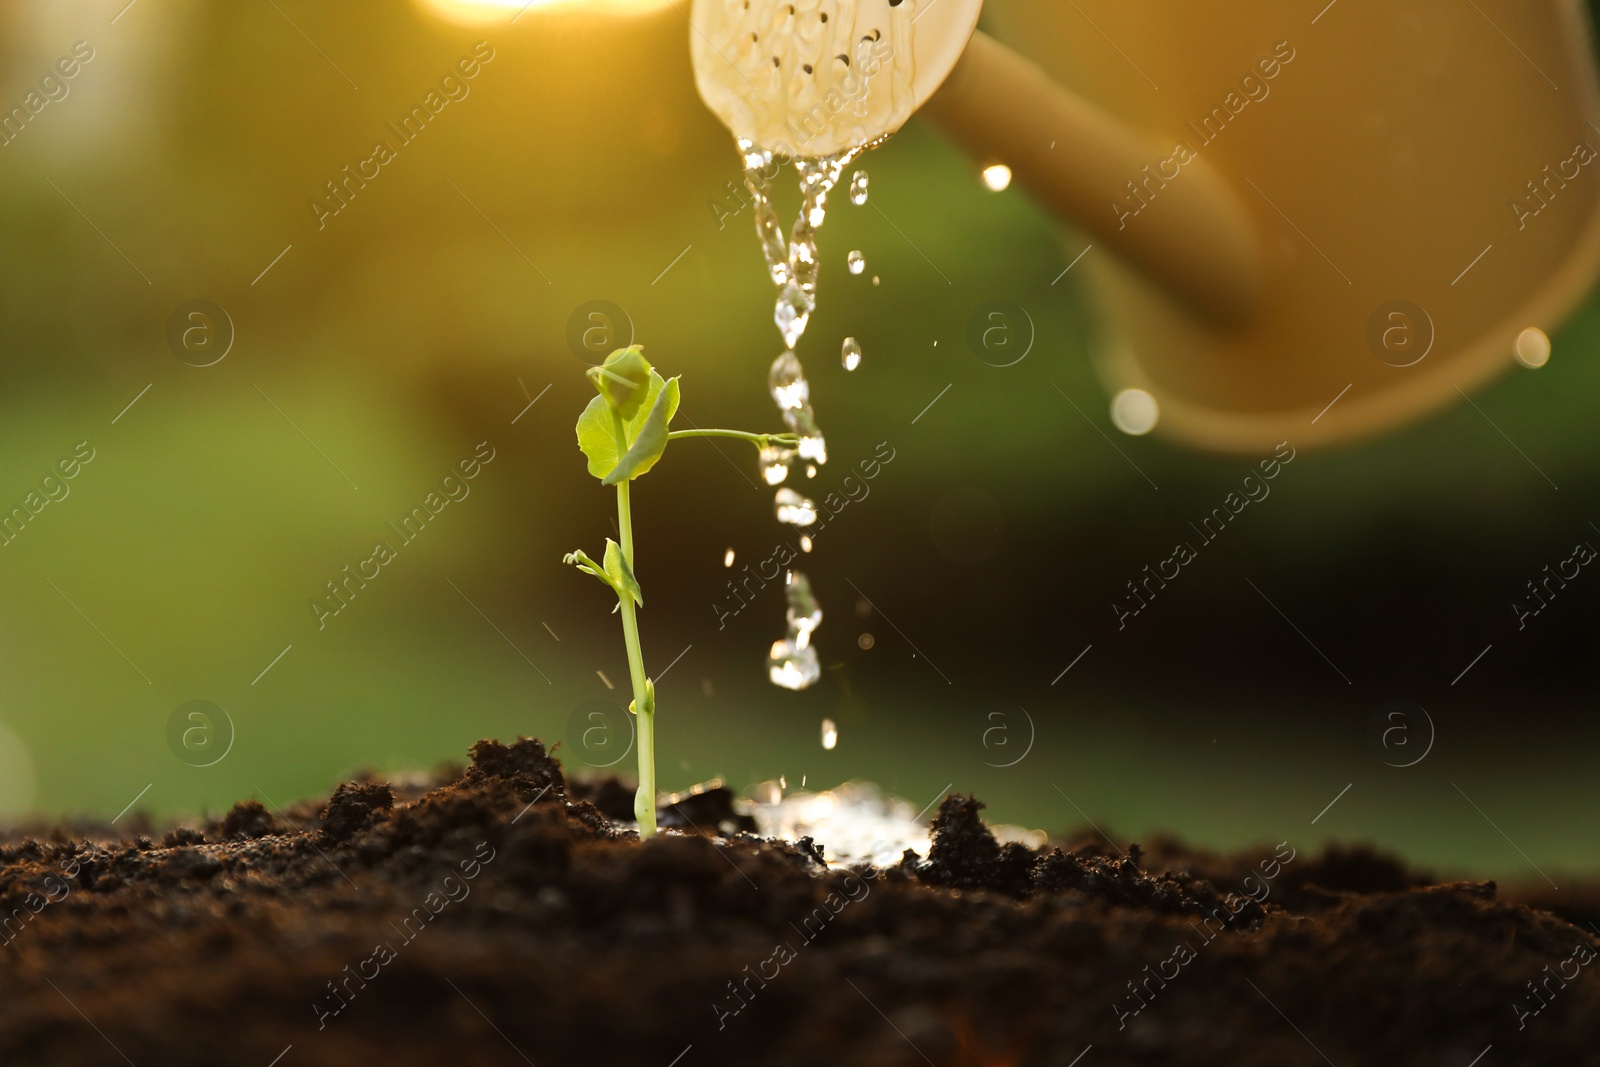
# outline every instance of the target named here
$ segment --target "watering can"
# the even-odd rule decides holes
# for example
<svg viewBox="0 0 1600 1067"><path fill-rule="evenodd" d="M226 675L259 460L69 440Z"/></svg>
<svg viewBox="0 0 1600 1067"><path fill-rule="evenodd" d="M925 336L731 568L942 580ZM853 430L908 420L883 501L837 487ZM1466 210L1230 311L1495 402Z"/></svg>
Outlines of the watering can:
<svg viewBox="0 0 1600 1067"><path fill-rule="evenodd" d="M1111 391L1144 390L1159 408L1159 432L1194 446L1253 453L1285 440L1311 448L1378 433L1460 400L1517 361L1536 366L1549 356L1545 336L1585 296L1600 266L1600 122L1589 15L1576 0L1426 0L1380 5L1330 0L1233 0L1220 4L1179 4L1157 0L1014 0L993 6L993 36L976 29L983 0L694 0L690 41L700 95L736 135L788 155L833 156L889 135L919 111L982 165L1006 164L1020 187L1085 238L1064 250L1063 263L1086 247L1081 267L1105 314L1095 365Z"/></svg>

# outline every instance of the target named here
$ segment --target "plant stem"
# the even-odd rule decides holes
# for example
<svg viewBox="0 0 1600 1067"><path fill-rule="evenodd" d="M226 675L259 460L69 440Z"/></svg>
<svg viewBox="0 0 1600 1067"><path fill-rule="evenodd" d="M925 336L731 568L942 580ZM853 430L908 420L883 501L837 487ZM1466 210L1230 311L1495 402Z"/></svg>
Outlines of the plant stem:
<svg viewBox="0 0 1600 1067"><path fill-rule="evenodd" d="M635 605L628 593L619 590L618 594L634 698L633 705L637 722L639 785L635 800L635 810L641 840L656 833L656 799L654 741L654 700L644 668ZM629 480L625 479L617 484L618 504L618 523L623 557L630 571L634 571L634 553ZM622 420L614 414L613 421L619 456L625 452Z"/></svg>
<svg viewBox="0 0 1600 1067"><path fill-rule="evenodd" d="M623 626L633 695L633 708L637 725L639 784L635 799L635 810L641 840L652 836L657 832L654 727L655 704L652 685L645 673L635 603L626 591L618 588L619 608ZM635 568L629 479L617 483L618 521L621 552L630 572L637 574ZM717 429L670 431L668 440L685 437L728 437L747 441L762 449L775 441L790 445L798 444L799 436L792 434L759 434ZM624 424L619 414L612 411L613 431L618 456L626 455L627 445Z"/></svg>
<svg viewBox="0 0 1600 1067"><path fill-rule="evenodd" d="M766 447L774 441L792 445L800 443L798 435L792 434L760 434L720 429L691 429L668 432L668 440L691 437L726 437L747 441L759 447Z"/></svg>

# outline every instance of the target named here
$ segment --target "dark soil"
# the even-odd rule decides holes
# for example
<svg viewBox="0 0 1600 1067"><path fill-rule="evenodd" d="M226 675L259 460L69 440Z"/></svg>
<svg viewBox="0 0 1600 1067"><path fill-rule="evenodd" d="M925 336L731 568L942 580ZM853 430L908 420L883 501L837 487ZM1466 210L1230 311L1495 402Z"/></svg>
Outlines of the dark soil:
<svg viewBox="0 0 1600 1067"><path fill-rule="evenodd" d="M471 766L435 785L367 780L343 784L324 802L279 812L245 801L219 822L131 840L29 839L0 848L0 1065L249 1065L253 1067L349 1064L808 1065L1194 1064L1198 1066L1599 1064L1600 984L1592 930L1498 896L1494 884L1436 884L1368 851L1297 853L1291 841L1239 856L1204 856L1172 844L1029 849L995 843L972 799L952 795L940 808L932 854L884 870L828 871L813 844L762 841L741 832L725 791L686 796L666 820L686 827L641 844L605 814L627 815L631 792L614 782L569 783L538 741L478 744Z"/></svg>

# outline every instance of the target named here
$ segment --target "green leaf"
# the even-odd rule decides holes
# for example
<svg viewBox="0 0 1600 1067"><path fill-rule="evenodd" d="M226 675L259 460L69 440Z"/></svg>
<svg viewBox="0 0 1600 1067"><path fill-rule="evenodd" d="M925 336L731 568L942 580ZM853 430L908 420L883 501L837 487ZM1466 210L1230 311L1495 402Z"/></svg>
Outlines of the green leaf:
<svg viewBox="0 0 1600 1067"><path fill-rule="evenodd" d="M601 565L596 563L580 550L563 556L563 562L577 567L577 569L585 573L591 574L615 590L618 589L612 578Z"/></svg>
<svg viewBox="0 0 1600 1067"><path fill-rule="evenodd" d="M604 567L609 581L621 596L624 592L630 596L638 606L642 607L642 591L618 544L608 537L604 560Z"/></svg>
<svg viewBox="0 0 1600 1067"><path fill-rule="evenodd" d="M603 364L587 372L606 404L626 421L633 419L649 399L649 388L655 375L649 362L642 356L642 346L634 345L627 348L614 351Z"/></svg>
<svg viewBox="0 0 1600 1067"><path fill-rule="evenodd" d="M617 452L613 426L613 414L602 396L593 397L578 419L576 430L579 447L588 459L588 471L594 477L603 478L616 466Z"/></svg>
<svg viewBox="0 0 1600 1067"><path fill-rule="evenodd" d="M604 485L613 485L624 480L636 478L646 472L659 460L667 445L669 426L679 404L679 390L678 377L666 381L664 389L654 390L654 400L636 435L631 435L628 451L602 481Z"/></svg>
<svg viewBox="0 0 1600 1067"><path fill-rule="evenodd" d="M618 453L612 412L603 395L591 400L578 419L576 430L579 446L588 459L588 471L593 476L604 480L618 464ZM636 441L654 410L655 403L667 384L657 372L651 370L644 403L631 419L624 422L625 451ZM669 421L677 406L676 391L667 416Z"/></svg>

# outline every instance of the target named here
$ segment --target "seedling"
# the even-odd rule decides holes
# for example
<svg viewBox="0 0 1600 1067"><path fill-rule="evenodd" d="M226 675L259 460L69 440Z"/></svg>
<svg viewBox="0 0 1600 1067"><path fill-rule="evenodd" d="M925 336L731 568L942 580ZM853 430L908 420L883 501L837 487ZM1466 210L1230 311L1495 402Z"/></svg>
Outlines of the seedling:
<svg viewBox="0 0 1600 1067"><path fill-rule="evenodd" d="M660 459L670 441L687 437L726 437L747 441L758 449L798 447L799 437L794 434L758 434L718 429L670 430L670 424L679 406L679 378L663 379L644 357L640 345L614 351L602 364L585 372L599 393L586 407L575 424L579 447L588 459L588 470L606 486L617 487L619 544L608 537L601 564L580 551L567 554L563 561L599 579L617 594L634 697L629 707L637 721L639 784L634 805L641 839L656 833L656 795L654 755L654 682L645 674L636 612L643 604L641 587L636 577L629 490L631 481L648 472Z"/></svg>

